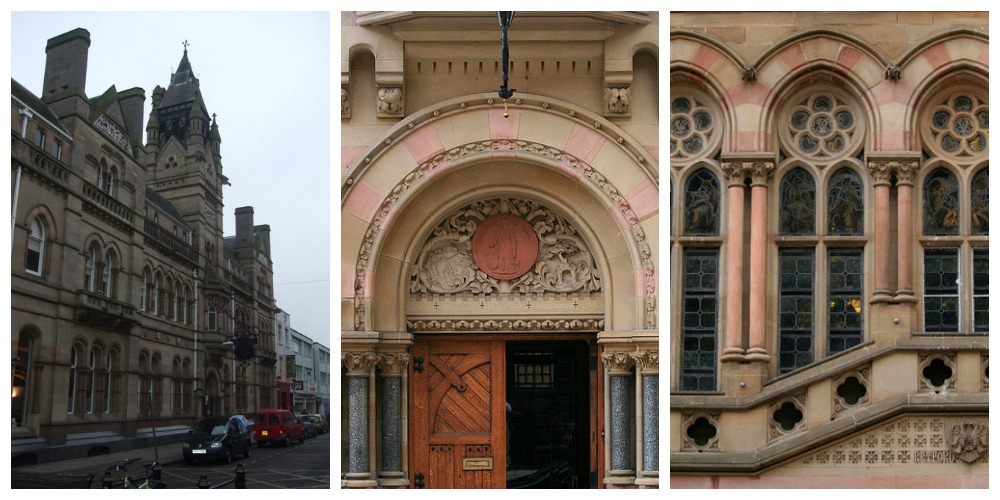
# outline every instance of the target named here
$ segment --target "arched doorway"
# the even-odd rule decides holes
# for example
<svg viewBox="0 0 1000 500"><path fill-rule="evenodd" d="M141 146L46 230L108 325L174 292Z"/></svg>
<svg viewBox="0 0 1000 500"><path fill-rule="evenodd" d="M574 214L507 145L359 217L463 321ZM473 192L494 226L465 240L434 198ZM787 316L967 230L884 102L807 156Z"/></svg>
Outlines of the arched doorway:
<svg viewBox="0 0 1000 500"><path fill-rule="evenodd" d="M349 168L343 186L342 234L347 245L357 243L358 253L345 267L345 320L354 328L342 332L343 360L347 368L349 463L346 479L416 487L599 486L605 474L634 473L637 428L621 418L606 419L608 377L641 376L634 358L656 350L656 257L646 234L656 237L657 168L627 134L603 118L565 102L525 93L508 113L487 94L459 98L411 115ZM633 413L639 404L622 384L615 415ZM567 392L582 395L565 401L544 396ZM624 357L629 360L616 372L606 368ZM623 431L610 443L613 419ZM624 456L623 467L611 467L611 458ZM380 424L373 428L366 421L371 410ZM373 450L367 436L380 432ZM363 403L375 392L375 407Z"/></svg>

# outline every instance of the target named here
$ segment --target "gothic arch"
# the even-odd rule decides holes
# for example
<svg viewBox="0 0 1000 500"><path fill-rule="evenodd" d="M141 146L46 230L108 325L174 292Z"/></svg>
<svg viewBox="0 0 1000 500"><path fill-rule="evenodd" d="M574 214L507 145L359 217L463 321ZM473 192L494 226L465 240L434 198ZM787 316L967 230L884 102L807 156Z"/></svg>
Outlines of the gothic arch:
<svg viewBox="0 0 1000 500"><path fill-rule="evenodd" d="M590 247L604 252L608 268L606 279L618 309L606 312L605 330L655 329L656 261L645 232L656 235L658 167L645 150L625 132L603 118L574 105L546 97L520 93L508 103L509 118L503 118L504 107L491 93L466 96L439 103L410 115L349 165L342 183L342 230L345 240L363 242L345 266L343 280L344 314L345 330L405 331L401 303L407 271L415 250L411 246L432 217L458 205L459 200L480 196L534 193L536 198L562 202L567 214L580 213L577 221L596 237ZM373 310L395 311L399 314L374 314Z"/></svg>

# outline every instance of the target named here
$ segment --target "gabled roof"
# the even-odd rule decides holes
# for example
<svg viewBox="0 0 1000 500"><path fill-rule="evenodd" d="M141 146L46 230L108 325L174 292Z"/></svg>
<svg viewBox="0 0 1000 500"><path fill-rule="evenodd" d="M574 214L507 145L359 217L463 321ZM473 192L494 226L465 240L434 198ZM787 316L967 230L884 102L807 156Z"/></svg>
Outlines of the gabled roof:
<svg viewBox="0 0 1000 500"><path fill-rule="evenodd" d="M11 81L11 95L33 111L41 116L61 132L67 136L72 136L53 111L40 99L12 78Z"/></svg>

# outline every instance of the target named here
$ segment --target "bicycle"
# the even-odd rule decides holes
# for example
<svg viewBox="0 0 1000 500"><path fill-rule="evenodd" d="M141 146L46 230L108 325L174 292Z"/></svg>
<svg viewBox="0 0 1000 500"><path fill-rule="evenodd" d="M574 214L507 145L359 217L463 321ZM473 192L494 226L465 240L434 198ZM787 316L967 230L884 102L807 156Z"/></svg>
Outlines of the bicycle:
<svg viewBox="0 0 1000 500"><path fill-rule="evenodd" d="M145 472L143 478L128 475L128 466L133 463L140 461L141 457L125 459L122 464L113 464L107 468L101 480L103 489L163 489L167 486L160 481L161 477L161 468L158 462L151 462L142 464Z"/></svg>

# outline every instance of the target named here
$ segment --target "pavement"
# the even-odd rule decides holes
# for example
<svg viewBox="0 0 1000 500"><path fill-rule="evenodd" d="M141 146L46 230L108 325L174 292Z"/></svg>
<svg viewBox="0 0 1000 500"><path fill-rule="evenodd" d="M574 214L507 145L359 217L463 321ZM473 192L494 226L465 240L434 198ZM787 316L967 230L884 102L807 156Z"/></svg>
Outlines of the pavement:
<svg viewBox="0 0 1000 500"><path fill-rule="evenodd" d="M17 471L55 473L82 473L76 471L85 471L95 474L94 481L98 482L107 468L113 464L121 464L125 459L140 457L139 464L148 462L159 461L161 465L166 465L183 462L183 455L181 442L153 447L141 448L91 457L77 458L16 467Z"/></svg>

